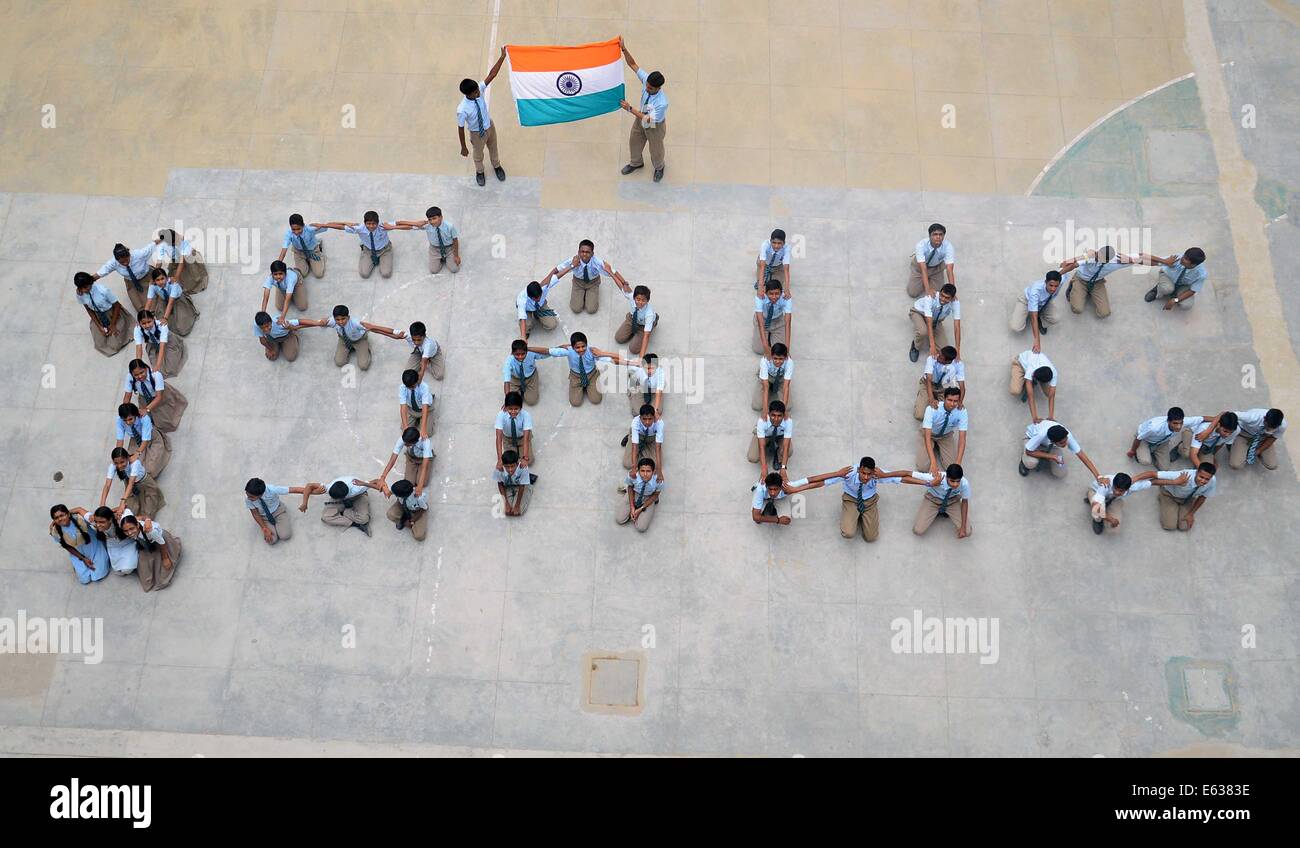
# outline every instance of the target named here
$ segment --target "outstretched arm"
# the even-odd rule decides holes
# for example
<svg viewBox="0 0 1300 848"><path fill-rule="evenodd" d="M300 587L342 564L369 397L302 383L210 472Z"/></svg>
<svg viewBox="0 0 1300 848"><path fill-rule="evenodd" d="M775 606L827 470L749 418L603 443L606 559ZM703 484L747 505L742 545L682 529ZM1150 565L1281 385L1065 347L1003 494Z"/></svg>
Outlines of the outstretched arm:
<svg viewBox="0 0 1300 848"><path fill-rule="evenodd" d="M484 79L484 85L486 86L491 84L499 72L507 56L507 49L503 44L499 57Z"/></svg>
<svg viewBox="0 0 1300 848"><path fill-rule="evenodd" d="M619 46L627 65L635 72L639 70L639 66L629 52L626 47L623 37L619 36Z"/></svg>

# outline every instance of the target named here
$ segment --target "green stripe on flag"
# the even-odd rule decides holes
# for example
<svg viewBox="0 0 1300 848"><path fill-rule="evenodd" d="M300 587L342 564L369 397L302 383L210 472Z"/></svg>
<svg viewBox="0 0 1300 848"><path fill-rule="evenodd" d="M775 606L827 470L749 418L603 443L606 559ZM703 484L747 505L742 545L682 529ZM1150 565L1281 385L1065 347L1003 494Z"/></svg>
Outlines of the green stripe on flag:
<svg viewBox="0 0 1300 848"><path fill-rule="evenodd" d="M624 86L620 85L614 88L591 94L541 99L526 99L517 101L518 114L521 125L532 126L572 122L605 114L620 109L619 103L624 97Z"/></svg>

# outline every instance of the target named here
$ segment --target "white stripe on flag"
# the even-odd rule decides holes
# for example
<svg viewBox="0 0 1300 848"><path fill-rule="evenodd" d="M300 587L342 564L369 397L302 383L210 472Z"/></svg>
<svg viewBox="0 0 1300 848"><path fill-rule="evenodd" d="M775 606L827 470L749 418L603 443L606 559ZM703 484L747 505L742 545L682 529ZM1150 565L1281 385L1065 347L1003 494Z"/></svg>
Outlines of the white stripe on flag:
<svg viewBox="0 0 1300 848"><path fill-rule="evenodd" d="M623 83L622 62L614 62L607 65L570 71L520 72L510 71L511 86L516 100L523 99L547 99L562 98L573 95L559 89L558 79L565 73L573 73L581 80L581 90L572 94L586 95L615 88Z"/></svg>

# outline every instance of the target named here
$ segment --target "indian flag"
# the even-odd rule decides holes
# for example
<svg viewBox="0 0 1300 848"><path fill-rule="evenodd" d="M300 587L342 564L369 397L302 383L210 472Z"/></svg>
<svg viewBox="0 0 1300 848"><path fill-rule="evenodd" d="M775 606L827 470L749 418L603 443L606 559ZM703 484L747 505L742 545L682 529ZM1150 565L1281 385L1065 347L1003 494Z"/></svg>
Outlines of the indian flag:
<svg viewBox="0 0 1300 848"><path fill-rule="evenodd" d="M538 46L506 45L510 63L510 80L521 126L534 126L577 121L618 110L624 94L621 48L617 38L604 42L573 46Z"/></svg>

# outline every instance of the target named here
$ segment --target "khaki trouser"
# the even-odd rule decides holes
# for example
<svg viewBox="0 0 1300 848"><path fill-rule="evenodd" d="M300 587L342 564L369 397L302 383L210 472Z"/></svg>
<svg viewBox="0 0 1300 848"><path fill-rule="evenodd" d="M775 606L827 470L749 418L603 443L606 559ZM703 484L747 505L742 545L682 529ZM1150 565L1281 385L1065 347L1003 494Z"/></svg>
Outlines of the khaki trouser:
<svg viewBox="0 0 1300 848"><path fill-rule="evenodd" d="M481 136L476 132L465 130L469 133L476 173L484 173L483 161L484 157L484 148L486 147L490 161L494 169L500 166L496 129L495 123L487 129L485 134Z"/></svg>
<svg viewBox="0 0 1300 848"><path fill-rule="evenodd" d="M284 504L280 503L272 513L275 522L271 527L273 535L273 539L269 544L273 545L281 541L289 541L292 537L292 525L290 515Z"/></svg>
<svg viewBox="0 0 1300 848"><path fill-rule="evenodd" d="M379 261L377 266L375 265L370 248L366 245L361 246L359 252L358 271L361 278L369 278L376 267L378 268L381 277L386 278L391 277L393 269L393 248L391 242L377 251Z"/></svg>
<svg viewBox="0 0 1300 848"><path fill-rule="evenodd" d="M1105 279L1100 279L1095 282L1089 295L1087 281L1080 278L1077 273L1074 279L1068 285L1067 299L1072 311L1077 314L1082 314L1087 301L1091 299L1098 318L1106 318L1112 313Z"/></svg>
<svg viewBox="0 0 1300 848"><path fill-rule="evenodd" d="M1068 468L1068 457L1066 462L1058 463L1054 460L1047 462L1051 475L1059 479L1067 476ZM1031 471L1035 470L1043 460L1025 454L1022 448L1021 461L1025 467ZM1037 450L1050 454L1053 458L1062 456L1061 450L1050 443Z"/></svg>
<svg viewBox="0 0 1300 848"><path fill-rule="evenodd" d="M840 532L843 538L852 538L860 530L862 538L867 542L875 542L879 537L878 493L863 501L863 512L859 513L856 499L847 494L843 494L841 503Z"/></svg>
<svg viewBox="0 0 1300 848"><path fill-rule="evenodd" d="M558 315L540 315L533 311L528 311L526 321L526 329L530 335L538 324L545 330L554 330L558 325Z"/></svg>
<svg viewBox="0 0 1300 848"><path fill-rule="evenodd" d="M283 357L287 361L291 362L296 360L300 351L300 342L296 331L290 331L287 335L278 339L264 337L263 341L271 347L264 347L268 359L272 360Z"/></svg>
<svg viewBox="0 0 1300 848"><path fill-rule="evenodd" d="M929 351L930 338L925 317L914 309L908 312L914 328L913 343L915 349L925 354ZM945 325L946 321L939 321L933 328L936 350L947 346L948 342Z"/></svg>
<svg viewBox="0 0 1300 848"><path fill-rule="evenodd" d="M631 470L643 458L656 459L655 455L657 443L652 436L650 441L645 443L629 438L629 442L623 452L623 468Z"/></svg>
<svg viewBox="0 0 1300 848"><path fill-rule="evenodd" d="M307 277L305 273L300 277L294 289L291 299L292 305L300 311L305 311L308 307ZM274 287L276 310L283 313L286 298L284 290Z"/></svg>
<svg viewBox="0 0 1300 848"><path fill-rule="evenodd" d="M1159 297L1172 297L1175 293L1175 284L1161 273L1160 279L1156 286ZM1178 306L1183 309L1191 309L1200 295L1199 293L1194 297L1179 301ZM1179 293L1190 291L1185 286Z"/></svg>
<svg viewBox="0 0 1300 848"><path fill-rule="evenodd" d="M643 509L638 516L633 525L639 532L645 532L649 527L653 519L657 505L657 501ZM631 516L631 509L628 497L624 496L616 514L616 524L624 525L632 521Z"/></svg>
<svg viewBox="0 0 1300 848"><path fill-rule="evenodd" d="M747 456L748 461L752 463L758 463L763 452L766 448L767 439L760 440L757 434L752 434ZM780 461L782 451L785 447L785 439L779 439L776 444L775 457L769 450L769 465ZM793 456L793 444L791 439L786 459Z"/></svg>
<svg viewBox="0 0 1300 848"><path fill-rule="evenodd" d="M405 457L404 472L403 477L414 485L418 485L419 481L419 476L423 466L424 458L412 458L409 451L404 451ZM431 456L430 461L433 461Z"/></svg>
<svg viewBox="0 0 1300 848"><path fill-rule="evenodd" d="M908 262L909 270L909 277L906 289L908 295L913 298L919 298L925 291L919 266L915 259L914 254L909 254ZM936 292L946 283L946 263L942 262L936 266L927 266L927 273L931 291Z"/></svg>
<svg viewBox="0 0 1300 848"><path fill-rule="evenodd" d="M429 361L427 372L437 380L443 380L445 376L445 360L443 348L440 344L437 352ZM409 355L405 366L406 370L419 370L422 360L421 354L413 352Z"/></svg>
<svg viewBox="0 0 1300 848"><path fill-rule="evenodd" d="M354 524L365 525L370 522L370 514L368 498L368 492L363 492L353 499L350 505L346 501L332 500L327 500L324 505L321 518L322 522L334 526L347 528Z"/></svg>
<svg viewBox="0 0 1300 848"><path fill-rule="evenodd" d="M1026 373L1018 357L1013 356L1011 363L1010 379L1008 387L1009 393L1015 396L1019 396L1024 389L1031 388L1025 386Z"/></svg>
<svg viewBox="0 0 1300 848"><path fill-rule="evenodd" d="M513 450L522 458L524 454L525 439L527 431L519 431L517 438L512 439L508 430L502 430L502 451ZM532 438L527 457L529 469L536 466L538 458L536 454L536 440Z"/></svg>
<svg viewBox="0 0 1300 848"><path fill-rule="evenodd" d="M621 344L626 344L632 341L634 337L639 341L642 335L647 331L643 324L634 324L632 318L632 314L628 313L620 326L616 331L615 336L616 343ZM651 334L657 326L659 317L660 316L656 315L655 322L650 329Z"/></svg>
<svg viewBox="0 0 1300 848"><path fill-rule="evenodd" d="M599 303L599 286L601 279L600 275L589 280L582 280L575 276L572 281L570 304L571 310L576 314L581 314L584 310L590 314L596 314Z"/></svg>
<svg viewBox="0 0 1300 848"><path fill-rule="evenodd" d="M351 350L340 335L338 339L334 359L336 366L342 367L348 363L350 355L355 351L357 359L357 367L364 371L370 367L372 359L368 341L368 333L359 340L353 343Z"/></svg>
<svg viewBox="0 0 1300 848"><path fill-rule="evenodd" d="M932 438L939 469L944 470L950 465L957 462L958 444L958 431L951 431L942 437ZM925 441L928 437L923 428L920 432L916 468L929 471L930 466Z"/></svg>
<svg viewBox="0 0 1300 848"><path fill-rule="evenodd" d="M765 333L768 341L768 349L763 346L763 333L759 328L759 322L764 319L760 313L754 313L757 317L753 325L752 348L755 353L761 355L766 355L770 346L780 343L788 344L786 330L786 316L782 315L775 318L771 325L766 327Z"/></svg>
<svg viewBox="0 0 1300 848"><path fill-rule="evenodd" d="M915 420L923 420L925 409L933 402L941 405L945 386L935 386L928 376L922 375L919 381L913 412Z"/></svg>
<svg viewBox="0 0 1300 848"><path fill-rule="evenodd" d="M1109 517L1114 519L1118 522L1115 529L1122 525L1122 506L1125 498L1115 498L1108 504L1093 500L1094 493L1090 487L1085 491L1084 500L1089 506L1091 516L1094 521L1102 521Z"/></svg>
<svg viewBox="0 0 1300 848"><path fill-rule="evenodd" d="M1008 325L1012 332L1021 332L1025 330L1030 316L1027 299L1023 292L1019 295ZM1058 289L1058 295L1051 298L1046 307L1042 309L1040 313L1043 323L1049 326L1057 324L1060 318L1059 305L1060 293Z"/></svg>
<svg viewBox="0 0 1300 848"><path fill-rule="evenodd" d="M526 513L532 497L532 485L519 487L522 491L519 503L519 515L510 517L521 517ZM506 490L508 498L513 501L516 495L508 486Z"/></svg>
<svg viewBox="0 0 1300 848"><path fill-rule="evenodd" d="M530 405L535 405L539 402L540 390L540 373L534 370L534 373L528 377L526 389L522 390L523 399L525 404ZM509 381L511 391L521 392L521 382L519 378L512 374Z"/></svg>
<svg viewBox="0 0 1300 848"><path fill-rule="evenodd" d="M409 527L414 538L418 541L424 541L426 537L428 510L420 509L411 513ZM387 510L386 517L395 524L402 518L403 507L400 502L394 502Z"/></svg>
<svg viewBox="0 0 1300 848"><path fill-rule="evenodd" d="M912 529L915 535L923 535L940 514L941 502L927 492L921 499ZM959 496L954 494L948 503L946 512L947 516L956 527L960 528L961 524L960 510L962 502ZM968 530L974 528L968 526Z"/></svg>
<svg viewBox="0 0 1300 848"><path fill-rule="evenodd" d="M1229 464L1231 468L1240 470L1245 467L1249 446L1253 438L1241 432L1232 443L1229 449ZM1272 446L1262 451L1258 451L1256 456L1257 462L1269 470L1276 470L1278 466L1276 451L1277 443L1275 440Z"/></svg>
<svg viewBox="0 0 1300 848"><path fill-rule="evenodd" d="M598 385L600 375L598 371L594 369L588 375L588 384L586 388L582 387L579 374L571 370L569 374L569 401L572 406L576 407L581 405L584 397L594 404L599 404L604 399Z"/></svg>
<svg viewBox="0 0 1300 848"><path fill-rule="evenodd" d="M665 159L664 139L666 135L666 121L660 122L657 126L650 128L642 127L640 119L633 116L629 140L630 164L634 166L644 165L643 156L644 149L648 141L650 152L651 160L654 170L664 169Z"/></svg>
<svg viewBox="0 0 1300 848"><path fill-rule="evenodd" d="M768 404L775 400L781 400L785 404L787 413L792 412L793 398L792 387L789 393L789 400L784 400L785 387L790 385L789 381L782 381L780 391L773 390L770 385L770 381L756 379L751 401L752 410L761 412L765 411L763 407L763 392L765 384L769 386L769 393Z"/></svg>
<svg viewBox="0 0 1300 848"><path fill-rule="evenodd" d="M645 404L654 405L654 392L649 393L651 398L646 401L646 392L636 389L630 388L628 392L629 406L630 412L635 415L639 414L641 406Z"/></svg>
<svg viewBox="0 0 1300 848"><path fill-rule="evenodd" d="M323 242L318 242L316 248L314 248L315 258L310 258L297 247L292 247L294 266L304 278L300 283L301 284L309 274L318 279L323 278L326 268L326 256Z"/></svg>
<svg viewBox="0 0 1300 848"><path fill-rule="evenodd" d="M1187 517L1195 500L1187 504L1182 504L1162 489L1158 497L1159 515L1162 528L1169 531L1186 531L1190 529L1187 523Z"/></svg>
<svg viewBox="0 0 1300 848"><path fill-rule="evenodd" d="M761 293L765 291L765 284L770 279L775 279L782 283L783 291L789 293L788 270L789 266L782 264L774 267L768 264L764 264L761 279L756 281L755 286L755 290Z"/></svg>
<svg viewBox="0 0 1300 848"><path fill-rule="evenodd" d="M430 243L429 248L428 262L430 273L438 274L445 266L450 273L455 274L460 270L460 264L453 254L449 245L443 248L446 252L445 258L436 245Z"/></svg>
<svg viewBox="0 0 1300 848"><path fill-rule="evenodd" d="M1180 448L1182 456L1187 457L1190 453L1190 444L1192 436L1190 428L1185 427L1178 433L1174 434L1154 448L1145 441L1140 441L1136 449L1136 459L1139 464L1146 466L1154 465L1160 471L1170 470L1174 461L1171 452L1176 447Z"/></svg>

